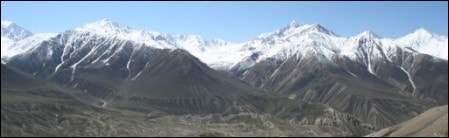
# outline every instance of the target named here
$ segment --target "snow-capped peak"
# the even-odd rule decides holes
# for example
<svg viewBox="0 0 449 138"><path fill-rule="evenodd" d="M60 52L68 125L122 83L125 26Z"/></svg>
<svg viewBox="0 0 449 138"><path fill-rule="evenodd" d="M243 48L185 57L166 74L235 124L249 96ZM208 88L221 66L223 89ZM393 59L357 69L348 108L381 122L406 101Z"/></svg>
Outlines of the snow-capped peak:
<svg viewBox="0 0 449 138"><path fill-rule="evenodd" d="M10 21L2 20L1 23L1 37L10 39L15 42L16 42L32 35L33 35L31 32L14 23Z"/></svg>
<svg viewBox="0 0 449 138"><path fill-rule="evenodd" d="M131 41L143 44L156 48L164 49L165 48L175 48L174 46L165 41L164 36L161 36L160 33L151 31L137 30L133 30L133 29L129 27L110 20L108 19L103 19L96 22L86 24L82 26L75 29L75 31L79 32L82 34L87 33L85 32L90 33L94 35L98 35L112 39L119 38L117 39L124 40L131 40Z"/></svg>
<svg viewBox="0 0 449 138"><path fill-rule="evenodd" d="M418 29L412 33L416 34L428 35L432 35L432 33L427 30L423 28L420 28Z"/></svg>
<svg viewBox="0 0 449 138"><path fill-rule="evenodd" d="M9 45L3 45L3 39L2 37L2 41L1 54L2 62L4 62L8 61L10 57L29 51L31 49L36 48L37 45L57 35L56 33L37 33L39 34L35 34L24 39L16 42Z"/></svg>
<svg viewBox="0 0 449 138"><path fill-rule="evenodd" d="M131 30L131 28L127 26L114 22L108 19L103 19L96 22L86 24L80 27L75 29L77 31L82 31L94 33L102 35L106 35L109 36L113 35L117 35L121 33L129 33Z"/></svg>
<svg viewBox="0 0 449 138"><path fill-rule="evenodd" d="M326 35L337 36L334 33L321 26L321 25L317 23L315 24L303 24L299 26L295 27L291 27L285 30L284 34L291 34L289 35L296 34L304 34L317 33L328 34Z"/></svg>
<svg viewBox="0 0 449 138"><path fill-rule="evenodd" d="M260 39L271 38L291 37L294 36L294 37L303 36L308 34L312 34L316 33L319 34L323 34L331 36L339 36L334 33L321 26L321 25L317 23L315 24L304 24L298 25L295 20L290 23L290 24L279 30L276 30L272 32L268 33L263 33L256 38Z"/></svg>
<svg viewBox="0 0 449 138"><path fill-rule="evenodd" d="M13 22L5 20L2 20L1 23L2 28L8 28L12 23L13 25Z"/></svg>
<svg viewBox="0 0 449 138"><path fill-rule="evenodd" d="M338 35L334 33L331 31L330 31L322 26L318 23L314 24L312 24L309 29L310 30L312 31L324 33L328 35L334 36L338 36Z"/></svg>
<svg viewBox="0 0 449 138"><path fill-rule="evenodd" d="M425 29L423 28L419 28L421 29L418 29L412 33L409 34L405 36L406 38L418 40L425 40L430 39L434 37L434 34L433 34Z"/></svg>
<svg viewBox="0 0 449 138"><path fill-rule="evenodd" d="M373 32L374 31L369 30L367 31L365 31L357 35L356 37L363 38L382 38Z"/></svg>
<svg viewBox="0 0 449 138"><path fill-rule="evenodd" d="M426 29L421 28L403 37L399 38L395 40L398 45L404 47L410 47L422 53L428 54L431 55L444 59L448 60L448 40L446 36L440 36L432 33L426 30Z"/></svg>
<svg viewBox="0 0 449 138"><path fill-rule="evenodd" d="M297 25L296 20L294 20L290 23L290 27L296 27L294 28L298 27L298 23Z"/></svg>
<svg viewBox="0 0 449 138"><path fill-rule="evenodd" d="M106 19L103 19L99 21L94 23L95 24L100 25L98 26L104 27L113 28L130 29L129 27L122 25L118 23L114 22L109 19L105 18Z"/></svg>

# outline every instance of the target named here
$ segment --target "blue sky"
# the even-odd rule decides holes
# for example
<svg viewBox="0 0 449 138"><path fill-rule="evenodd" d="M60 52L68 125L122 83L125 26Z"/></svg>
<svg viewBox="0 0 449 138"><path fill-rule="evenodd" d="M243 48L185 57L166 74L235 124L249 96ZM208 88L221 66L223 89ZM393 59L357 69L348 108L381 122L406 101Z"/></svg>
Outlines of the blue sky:
<svg viewBox="0 0 449 138"><path fill-rule="evenodd" d="M392 38L403 36L420 28L424 28L437 34L448 35L448 2L319 2L197 2L78 2L1 2L1 19L12 21L35 33L51 32L56 33L75 28L84 24L107 18L135 29L142 29L156 31L163 33L194 34L200 35L207 39L219 38L233 42L241 42L246 41L265 32L271 32L287 25L294 20L298 23L304 23L309 24L318 23L337 34L347 37L356 35L366 30L370 30L381 36Z"/></svg>

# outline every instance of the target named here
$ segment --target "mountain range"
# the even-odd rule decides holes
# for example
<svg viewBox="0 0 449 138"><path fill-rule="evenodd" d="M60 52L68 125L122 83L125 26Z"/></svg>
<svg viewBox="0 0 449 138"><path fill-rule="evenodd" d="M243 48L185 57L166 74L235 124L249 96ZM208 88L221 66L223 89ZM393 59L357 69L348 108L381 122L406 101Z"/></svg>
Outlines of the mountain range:
<svg viewBox="0 0 449 138"><path fill-rule="evenodd" d="M244 43L233 43L218 39L206 40L197 35L165 34L153 31L137 30L106 19L59 33L33 34L10 21L2 21L2 98L15 94L12 86L20 87L20 81L13 81L15 77L4 78L4 70L12 70L29 78L51 84L48 89L63 89L64 93L74 94L75 99L81 97L90 97L79 101L89 107L103 108L109 115L112 109L123 113L116 116L126 116L127 112L155 115L159 119L172 115L182 118L192 115L203 122L230 123L226 118L230 115L244 123L246 129L258 121L280 130L254 134L231 131L218 127L214 133L204 132L204 136L238 136L242 135L257 136L333 136L362 136L409 119L433 107L440 105L447 105L448 74L447 61L447 37L434 34L422 29L396 39L383 38L370 31L351 37L341 37L318 24L298 24L293 22L279 30L262 34ZM5 107L15 105L12 99L6 102L2 99L2 111L9 112ZM8 132L21 131L31 131L26 128L18 129L8 127ZM200 133L191 129L192 133L184 134L172 134L178 136L190 136ZM3 118L8 116L2 114L2 136L15 134L4 132ZM143 136L149 133L129 132L129 136ZM218 121L212 118L204 119L203 115L217 115ZM107 133L92 133L96 136L115 135ZM253 132L264 130L263 128L253 128ZM286 126L293 126L286 130L278 128ZM65 135L54 131L53 136ZM298 131L299 127L312 131ZM47 134L32 133L32 135L43 136ZM15 126L13 121L5 126ZM41 91L32 87L30 91ZM252 114L249 119L244 114Z"/></svg>

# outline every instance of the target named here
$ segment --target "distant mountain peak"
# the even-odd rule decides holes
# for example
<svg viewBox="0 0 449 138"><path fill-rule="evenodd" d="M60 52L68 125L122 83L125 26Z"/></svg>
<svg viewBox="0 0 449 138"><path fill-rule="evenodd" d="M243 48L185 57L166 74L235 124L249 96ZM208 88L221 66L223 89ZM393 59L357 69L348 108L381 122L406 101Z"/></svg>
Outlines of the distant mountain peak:
<svg viewBox="0 0 449 138"><path fill-rule="evenodd" d="M423 28L420 28L416 30L415 29L414 33L427 34L433 34L431 33L427 30Z"/></svg>
<svg viewBox="0 0 449 138"><path fill-rule="evenodd" d="M12 40L15 42L23 39L32 35L33 35L33 33L14 23L10 21L4 20L2 20L1 23L1 37L3 38L7 38Z"/></svg>
<svg viewBox="0 0 449 138"><path fill-rule="evenodd" d="M131 28L127 26L120 24L111 20L107 18L91 23L89 23L75 29L77 31L85 31L100 34L108 35L112 35L122 33L129 33L131 30Z"/></svg>
<svg viewBox="0 0 449 138"><path fill-rule="evenodd" d="M13 25L13 22L6 20L2 20L1 23L2 28L8 28L12 23Z"/></svg>
<svg viewBox="0 0 449 138"><path fill-rule="evenodd" d="M296 27L294 28L298 27L298 23L297 25L296 20L293 20L290 24L289 26L292 27Z"/></svg>
<svg viewBox="0 0 449 138"><path fill-rule="evenodd" d="M432 33L427 30L423 28L420 28L416 30L412 33L406 36L411 36L417 39L420 38L430 38L434 36L433 33Z"/></svg>
<svg viewBox="0 0 449 138"><path fill-rule="evenodd" d="M400 38L396 41L402 41L403 43L410 44L414 43L415 41L421 43L421 42L425 42L429 41L433 38L438 38L439 36L434 34L423 28L420 28L411 33L406 35L406 36ZM447 38L446 39L447 41Z"/></svg>
<svg viewBox="0 0 449 138"><path fill-rule="evenodd" d="M338 35L334 33L331 31L330 31L324 27L320 24L318 23L314 23L316 24L311 24L309 28L310 30L314 30L318 32L320 32L333 36L338 36Z"/></svg>
<svg viewBox="0 0 449 138"><path fill-rule="evenodd" d="M100 20L94 23L101 26L112 27L117 27L121 28L119 27L124 27L124 25L122 25L107 18L103 18L105 19Z"/></svg>
<svg viewBox="0 0 449 138"><path fill-rule="evenodd" d="M315 24L311 24L311 28L325 28L323 27L318 23L313 23Z"/></svg>
<svg viewBox="0 0 449 138"><path fill-rule="evenodd" d="M304 34L319 33L326 34L332 36L339 36L331 31L330 31L319 24L318 23L312 24L297 24L295 20L294 19L291 23L281 29L277 30L273 32L267 33L263 33L257 37L260 38L274 37L281 36L290 36L295 34L306 35Z"/></svg>
<svg viewBox="0 0 449 138"><path fill-rule="evenodd" d="M357 37L372 38L383 38L381 37L373 32L374 31L368 30L366 31L365 31L357 35Z"/></svg>
<svg viewBox="0 0 449 138"><path fill-rule="evenodd" d="M104 18L98 21L99 22L114 22L108 18Z"/></svg>

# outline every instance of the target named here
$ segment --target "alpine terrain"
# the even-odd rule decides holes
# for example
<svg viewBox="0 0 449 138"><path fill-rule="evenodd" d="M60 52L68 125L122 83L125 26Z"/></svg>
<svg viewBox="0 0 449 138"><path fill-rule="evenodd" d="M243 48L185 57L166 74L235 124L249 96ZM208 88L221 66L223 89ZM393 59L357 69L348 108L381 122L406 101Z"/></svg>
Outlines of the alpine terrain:
<svg viewBox="0 0 449 138"><path fill-rule="evenodd" d="M342 37L318 24L299 24L293 22L279 30L262 34L244 43L233 43L218 39L206 40L197 35L166 34L153 31L136 30L108 19L104 19L56 34L52 33L34 34L16 24L9 21L2 21L2 62L1 75L2 119L1 136L8 136L363 136L408 120L436 106L447 105L448 77L448 36L442 36L420 29L397 39L383 38L370 31L351 37Z"/></svg>

